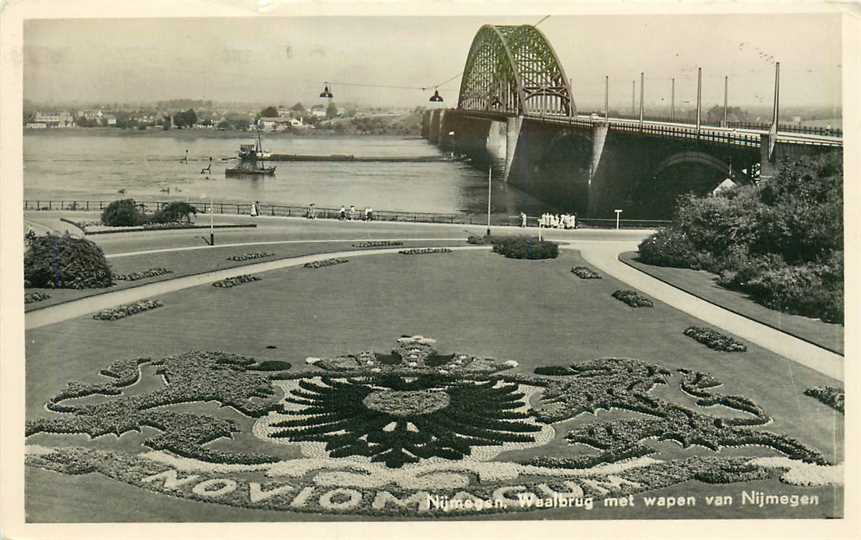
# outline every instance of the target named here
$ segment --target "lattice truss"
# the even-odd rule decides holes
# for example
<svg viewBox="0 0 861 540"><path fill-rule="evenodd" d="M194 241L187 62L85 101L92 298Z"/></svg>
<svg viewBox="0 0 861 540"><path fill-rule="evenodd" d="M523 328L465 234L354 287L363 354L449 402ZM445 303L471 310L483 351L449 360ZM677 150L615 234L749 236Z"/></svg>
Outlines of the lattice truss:
<svg viewBox="0 0 861 540"><path fill-rule="evenodd" d="M462 80L458 107L462 109L517 114L573 115L576 110L570 85L557 56L551 45L540 31L531 25L511 26L483 25L475 36L469 52Z"/></svg>

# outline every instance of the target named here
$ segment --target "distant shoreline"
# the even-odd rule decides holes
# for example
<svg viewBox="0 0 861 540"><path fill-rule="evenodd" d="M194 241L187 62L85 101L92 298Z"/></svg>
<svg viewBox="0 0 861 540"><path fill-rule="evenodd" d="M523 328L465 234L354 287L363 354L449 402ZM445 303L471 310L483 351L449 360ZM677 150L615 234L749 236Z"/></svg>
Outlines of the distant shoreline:
<svg viewBox="0 0 861 540"><path fill-rule="evenodd" d="M24 135L33 135L64 136L71 135L94 136L131 137L168 137L180 139L207 138L215 139L248 138L255 138L255 132L236 130L223 130L200 128L177 129L165 130L156 128L144 130L115 128L111 127L95 127L91 128L47 128L41 129L23 128ZM420 139L420 134L382 133L339 132L329 129L307 129L300 132L263 132L263 136L268 139L277 139L297 137L343 138L364 137L392 137L404 139Z"/></svg>

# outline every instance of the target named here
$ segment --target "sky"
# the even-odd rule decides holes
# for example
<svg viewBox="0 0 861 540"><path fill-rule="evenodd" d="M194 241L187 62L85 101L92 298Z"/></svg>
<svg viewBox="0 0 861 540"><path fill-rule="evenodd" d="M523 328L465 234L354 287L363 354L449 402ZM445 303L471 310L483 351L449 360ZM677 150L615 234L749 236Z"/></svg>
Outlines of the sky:
<svg viewBox="0 0 861 540"><path fill-rule="evenodd" d="M324 81L330 81L336 102L356 102L364 105L406 107L427 105L433 87L451 78L439 88L448 105L456 106L460 77L472 39L482 24L536 24L542 17L267 17L220 19L89 19L27 20L24 35L24 98L36 102L143 102L180 98L279 104L316 103ZM773 93L774 61L781 61L781 106L841 106L841 28L839 15L733 15L654 15L552 16L538 26L552 44L573 86L578 109L603 107L604 75L610 76L610 106L630 111L632 84L644 72L646 109L668 107L672 77L676 77L677 107L696 100L696 66L703 67L703 104L723 103L724 75L729 76L729 105L771 105ZM414 87L409 88L367 88L357 84Z"/></svg>

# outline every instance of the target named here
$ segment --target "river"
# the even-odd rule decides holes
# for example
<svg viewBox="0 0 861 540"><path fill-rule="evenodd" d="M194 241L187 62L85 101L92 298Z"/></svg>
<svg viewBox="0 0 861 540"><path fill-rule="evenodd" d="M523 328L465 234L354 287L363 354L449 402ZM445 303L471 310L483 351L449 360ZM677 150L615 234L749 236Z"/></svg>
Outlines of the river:
<svg viewBox="0 0 861 540"><path fill-rule="evenodd" d="M127 197L143 200L185 200L193 202L211 198L218 201L239 202L259 201L264 204L317 205L321 207L337 207L345 205L395 211L484 213L487 209L487 174L461 162L432 162L426 163L272 162L277 168L275 177L245 178L226 178L223 170L235 162L221 159L236 155L240 144L254 142L252 136L243 137L237 134L179 132L163 133L154 132L119 134L115 131L52 130L40 133L26 132L23 139L24 157L24 195L26 199L106 200ZM264 138L264 149L272 153L411 157L440 155L437 148L423 139L397 136L310 136L280 135ZM519 190L500 182L493 182L492 197L493 212L515 215L522 211L535 216L548 206ZM211 155L214 159L211 174L201 174ZM189 162L182 162L187 149Z"/></svg>

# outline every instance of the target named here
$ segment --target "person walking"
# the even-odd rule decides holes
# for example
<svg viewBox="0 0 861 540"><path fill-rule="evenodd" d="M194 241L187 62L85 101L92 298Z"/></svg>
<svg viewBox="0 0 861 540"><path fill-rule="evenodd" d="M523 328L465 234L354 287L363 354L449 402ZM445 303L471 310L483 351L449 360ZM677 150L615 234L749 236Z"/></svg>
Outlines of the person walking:
<svg viewBox="0 0 861 540"><path fill-rule="evenodd" d="M527 216L524 212L520 212L521 225L519 225L523 228L525 228L527 224Z"/></svg>
<svg viewBox="0 0 861 540"><path fill-rule="evenodd" d="M255 201L255 202L251 204L251 209L250 214L253 218L258 216L258 209L259 201Z"/></svg>
<svg viewBox="0 0 861 540"><path fill-rule="evenodd" d="M341 205L339 212L339 220L343 220L342 221L346 219L346 209L344 205Z"/></svg>

